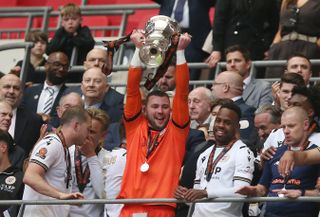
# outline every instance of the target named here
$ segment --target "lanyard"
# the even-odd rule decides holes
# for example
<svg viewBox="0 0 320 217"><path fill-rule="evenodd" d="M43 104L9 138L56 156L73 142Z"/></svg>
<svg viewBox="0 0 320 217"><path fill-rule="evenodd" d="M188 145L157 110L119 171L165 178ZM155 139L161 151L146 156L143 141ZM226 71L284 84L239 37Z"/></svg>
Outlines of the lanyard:
<svg viewBox="0 0 320 217"><path fill-rule="evenodd" d="M152 133L150 129L148 130L148 134L147 151L146 158L148 159L151 154L158 146L162 140L163 138L163 134L165 133L166 129L166 128L157 133L157 135L153 136L152 137Z"/></svg>
<svg viewBox="0 0 320 217"><path fill-rule="evenodd" d="M205 170L206 180L209 182L211 178L215 168L217 164L221 159L231 148L235 142L235 138L234 140L231 140L230 143L226 146L224 148L216 158L213 162L213 160L215 153L217 145L215 144L210 154L207 164L206 171Z"/></svg>
<svg viewBox="0 0 320 217"><path fill-rule="evenodd" d="M56 133L60 140L61 140L64 150L66 164L67 170L67 176L65 181L66 183L66 187L68 190L70 179L71 181L71 163L70 154L67 146L65 140L65 138L61 130L62 129L58 129Z"/></svg>
<svg viewBox="0 0 320 217"><path fill-rule="evenodd" d="M75 146L75 156L74 154L75 168L76 178L78 186L79 189L81 193L82 193L86 186L89 181L90 173L89 167L87 163L84 172L82 172L82 164L80 148L79 146Z"/></svg>

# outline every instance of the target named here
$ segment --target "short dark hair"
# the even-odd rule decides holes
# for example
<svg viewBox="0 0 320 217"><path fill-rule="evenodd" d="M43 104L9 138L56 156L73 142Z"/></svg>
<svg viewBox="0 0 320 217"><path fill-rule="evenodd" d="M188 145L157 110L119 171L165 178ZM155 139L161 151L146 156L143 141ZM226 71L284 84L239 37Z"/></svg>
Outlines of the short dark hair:
<svg viewBox="0 0 320 217"><path fill-rule="evenodd" d="M15 147L14 146L14 141L11 135L6 131L4 131L0 129L0 141L5 142L7 144L8 152L8 153L12 153L13 152Z"/></svg>
<svg viewBox="0 0 320 217"><path fill-rule="evenodd" d="M221 106L225 104L226 103L234 102L230 99L228 98L217 98L213 100L211 104L211 112L217 105L221 105Z"/></svg>
<svg viewBox="0 0 320 217"><path fill-rule="evenodd" d="M246 61L250 61L251 59L249 50L242 46L237 44L238 45L229 46L227 49L226 47L225 53L225 57L226 57L228 53L229 55L229 53L238 51L239 52L242 54Z"/></svg>
<svg viewBox="0 0 320 217"><path fill-rule="evenodd" d="M153 96L163 97L167 97L169 101L169 97L168 94L160 90L154 90L150 92L149 92L146 98L146 104L147 104L150 97Z"/></svg>
<svg viewBox="0 0 320 217"><path fill-rule="evenodd" d="M280 84L280 88L284 82L285 83L295 84L296 86L305 87L305 81L304 81L302 76L300 74L296 73L295 73L287 72L289 73L284 73L281 78Z"/></svg>
<svg viewBox="0 0 320 217"><path fill-rule="evenodd" d="M70 123L72 120L76 119L80 122L82 123L88 121L88 120L90 117L88 113L84 108L79 106L74 106L76 107L71 107L65 110L60 120L61 125L65 125Z"/></svg>
<svg viewBox="0 0 320 217"><path fill-rule="evenodd" d="M319 87L315 86L310 87L308 88L304 86L304 87L295 86L292 91L292 96L296 94L302 95L306 97L308 97L307 98L309 102L312 106L315 114L313 115L319 117L320 111L320 91Z"/></svg>
<svg viewBox="0 0 320 217"><path fill-rule="evenodd" d="M297 57L299 57L307 60L310 65L310 68L312 64L311 63L310 59L305 55L301 53L296 52L296 53L291 54L287 59L287 64L292 58Z"/></svg>
<svg viewBox="0 0 320 217"><path fill-rule="evenodd" d="M220 110L223 108L225 108L233 111L237 114L238 118L239 121L241 118L241 111L239 107L240 106L237 106L233 101L231 102L227 102L223 104L220 108Z"/></svg>

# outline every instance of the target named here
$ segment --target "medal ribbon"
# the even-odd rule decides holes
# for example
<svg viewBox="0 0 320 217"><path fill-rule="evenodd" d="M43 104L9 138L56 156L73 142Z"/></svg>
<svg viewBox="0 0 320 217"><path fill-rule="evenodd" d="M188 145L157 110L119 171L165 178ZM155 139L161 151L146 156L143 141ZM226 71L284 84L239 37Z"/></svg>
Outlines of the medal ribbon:
<svg viewBox="0 0 320 217"><path fill-rule="evenodd" d="M107 58L106 62L103 66L102 68L102 72L107 76L112 73L113 67L113 60L114 52L117 51L121 44L128 42L132 33L132 32L127 35L126 36L113 41L103 41L104 43L104 47L107 47Z"/></svg>
<svg viewBox="0 0 320 217"><path fill-rule="evenodd" d="M156 133L158 134L152 138L152 134L150 129L149 128L148 135L148 144L146 157L148 160L148 158L158 145L161 141L163 137L161 136L165 133L166 129L166 128L164 129L160 132ZM160 137L160 141L159 139Z"/></svg>
<svg viewBox="0 0 320 217"><path fill-rule="evenodd" d="M67 170L66 187L68 190L70 180L72 179L71 176L71 162L69 150L66 144L65 138L61 130L62 129L57 129L56 133L60 140L61 140L64 150L66 164Z"/></svg>
<svg viewBox="0 0 320 217"><path fill-rule="evenodd" d="M90 172L88 164L87 163L84 172L82 172L82 164L80 148L79 146L75 146L75 153L74 157L75 165L75 170L78 187L81 193L83 193L84 190L88 182L89 182Z"/></svg>
<svg viewBox="0 0 320 217"><path fill-rule="evenodd" d="M235 142L236 140L234 139L226 146L224 148L216 158L213 162L213 160L215 153L217 145L215 144L210 154L207 164L206 171L205 170L206 180L209 182L211 178L215 168L217 164L221 159L231 148Z"/></svg>

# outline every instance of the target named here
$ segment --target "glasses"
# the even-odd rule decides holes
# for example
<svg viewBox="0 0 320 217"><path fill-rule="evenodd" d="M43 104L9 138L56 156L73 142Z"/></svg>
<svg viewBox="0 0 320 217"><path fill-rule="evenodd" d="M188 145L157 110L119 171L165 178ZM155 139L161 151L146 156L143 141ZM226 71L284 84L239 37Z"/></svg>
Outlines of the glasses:
<svg viewBox="0 0 320 217"><path fill-rule="evenodd" d="M62 67L63 69L68 70L69 70L70 67L69 64L63 64L59 62L53 62L47 61L47 63L52 65L53 67L58 68Z"/></svg>

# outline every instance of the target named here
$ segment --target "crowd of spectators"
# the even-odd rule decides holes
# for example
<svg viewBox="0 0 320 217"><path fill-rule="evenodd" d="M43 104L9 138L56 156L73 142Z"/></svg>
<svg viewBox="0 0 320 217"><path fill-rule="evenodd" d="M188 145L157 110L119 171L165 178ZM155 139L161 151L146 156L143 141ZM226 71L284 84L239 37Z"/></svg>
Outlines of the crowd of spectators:
<svg viewBox="0 0 320 217"><path fill-rule="evenodd" d="M160 13L175 18L182 28L181 34L172 36L177 48L166 72L151 91L147 93L139 86L143 75L143 65L138 54L145 40L144 30L134 30L130 37L135 49L128 71L126 97L112 88L102 70L108 62L108 54L105 49L95 47L89 28L81 25L82 21L80 8L74 4L67 4L61 9L62 26L50 41L44 32L37 31L31 32L24 39L35 43L29 60L21 60L11 71L0 78L0 199L44 200L49 199L121 199L144 198L175 198L185 203L166 203L58 205L26 205L23 216L48 217L68 216L117 217L162 217L187 216L190 203L202 198L259 196L284 197L295 199L301 196L319 196L320 130L319 126L320 86L310 81L311 76L318 74L309 59L318 57L319 47L318 33L310 33L311 27L316 32L320 25L313 17L320 8L320 4L315 0L283 0L280 9L278 1L217 0L213 2L185 0L183 6L185 12L181 18L175 13L180 7L180 0L154 0L161 5ZM197 203L192 211L193 217L212 216L309 216L319 216L318 204L310 202L293 201L255 204L233 202L213 203ZM199 70L190 70L187 63L206 61L211 68L222 60L226 60L226 69L213 78L211 88L202 86L189 90L189 79L198 79ZM251 74L252 60L265 59L287 59L286 69L267 69L265 76L279 79L273 83L257 78L255 74ZM211 36L208 12L213 5L216 11L212 31L213 51L209 54L201 50L206 37ZM71 55L74 46L78 49L77 65L84 65L84 72L75 76L69 74ZM0 216L17 216L19 206L0 206ZM19 76L23 61L30 61L24 86ZM45 66L43 75L34 69L39 66ZM69 82L79 82L80 85L67 86ZM49 57L44 57L46 51Z"/></svg>

